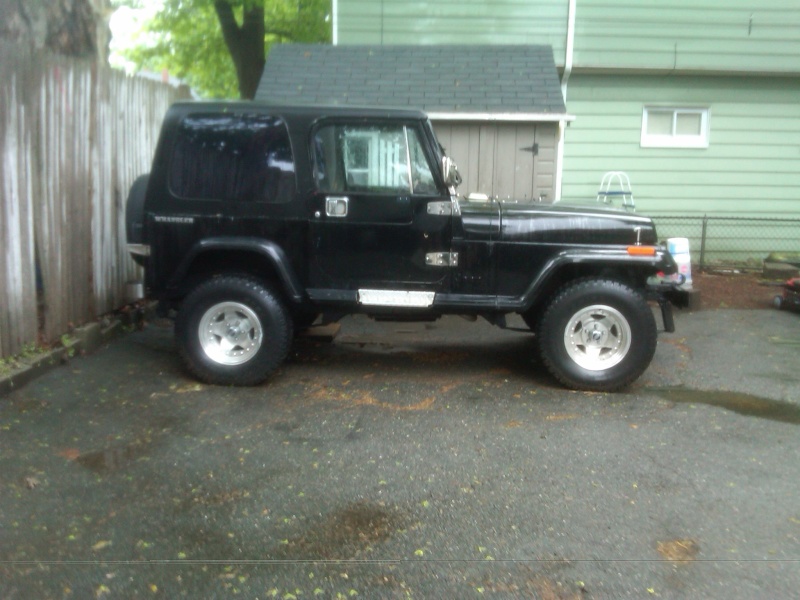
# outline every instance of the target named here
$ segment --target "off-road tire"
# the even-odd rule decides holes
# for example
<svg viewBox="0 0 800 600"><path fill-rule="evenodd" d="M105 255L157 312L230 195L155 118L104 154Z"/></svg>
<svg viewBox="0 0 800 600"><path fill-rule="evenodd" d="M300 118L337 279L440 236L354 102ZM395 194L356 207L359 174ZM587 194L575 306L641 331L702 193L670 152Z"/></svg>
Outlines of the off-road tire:
<svg viewBox="0 0 800 600"><path fill-rule="evenodd" d="M293 336L293 328L291 316L280 296L274 290L255 279L236 275L229 275L210 279L196 287L185 299L176 319L175 332L179 352L189 371L201 381L218 385L250 386L261 383L280 365L289 351Z"/></svg>
<svg viewBox="0 0 800 600"><path fill-rule="evenodd" d="M556 293L540 320L536 337L541 357L550 373L567 387L581 390L616 391L629 385L647 369L654 355L657 341L657 327L652 311L643 295L627 285L616 281L603 279L580 279L566 285Z"/></svg>

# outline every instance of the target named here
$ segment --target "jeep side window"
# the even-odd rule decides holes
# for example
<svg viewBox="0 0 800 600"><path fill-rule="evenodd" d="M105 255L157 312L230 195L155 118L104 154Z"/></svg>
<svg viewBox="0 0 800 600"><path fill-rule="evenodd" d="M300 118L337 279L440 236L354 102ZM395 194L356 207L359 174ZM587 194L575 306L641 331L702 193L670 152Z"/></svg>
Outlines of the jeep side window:
<svg viewBox="0 0 800 600"><path fill-rule="evenodd" d="M279 203L291 201L296 188L295 168L287 130L283 121L275 117L259 115L190 115L181 122L178 128L169 173L169 188L175 196L189 199Z"/></svg>
<svg viewBox="0 0 800 600"><path fill-rule="evenodd" d="M314 140L315 176L317 187L322 191L339 193L346 192L361 192L394 194L403 193L427 194L436 192L436 186L430 168L415 130L401 125L328 125L322 127L316 132Z"/></svg>

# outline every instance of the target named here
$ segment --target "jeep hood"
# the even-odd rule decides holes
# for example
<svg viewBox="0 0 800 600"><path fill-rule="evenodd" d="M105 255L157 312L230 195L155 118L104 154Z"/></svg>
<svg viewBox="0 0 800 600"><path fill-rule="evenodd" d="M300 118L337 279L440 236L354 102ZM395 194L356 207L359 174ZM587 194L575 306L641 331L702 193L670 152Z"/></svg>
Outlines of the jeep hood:
<svg viewBox="0 0 800 600"><path fill-rule="evenodd" d="M529 242L553 244L657 244L655 226L650 218L619 210L586 206L571 206L563 204L522 204L496 201L480 202L459 201L459 206L465 239L524 243Z"/></svg>

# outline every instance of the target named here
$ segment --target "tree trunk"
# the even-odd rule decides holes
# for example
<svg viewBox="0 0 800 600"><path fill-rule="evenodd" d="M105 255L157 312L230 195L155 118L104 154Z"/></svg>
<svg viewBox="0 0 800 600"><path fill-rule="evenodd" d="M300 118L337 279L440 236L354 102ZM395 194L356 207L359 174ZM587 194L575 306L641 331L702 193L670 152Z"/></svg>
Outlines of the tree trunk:
<svg viewBox="0 0 800 600"><path fill-rule="evenodd" d="M107 61L109 36L108 27L108 19L110 15L110 7L109 0L0 0L0 12L3 16L4 23L0 24L0 36L18 42L27 44L37 49L45 48L57 54L82 57L97 58L102 61Z"/></svg>
<svg viewBox="0 0 800 600"><path fill-rule="evenodd" d="M234 63L237 76L239 92L242 99L253 99L255 95L263 70L265 62L264 40L265 36L264 13L263 5L245 9L243 15L243 21L241 26L236 22L231 5L224 1L218 0L214 4L225 42Z"/></svg>
<svg viewBox="0 0 800 600"><path fill-rule="evenodd" d="M44 48L47 29L47 16L45 4L42 0L35 0L28 2L24 0L0 0L0 14L4 15L0 21L0 36L11 41L28 44L35 48Z"/></svg>

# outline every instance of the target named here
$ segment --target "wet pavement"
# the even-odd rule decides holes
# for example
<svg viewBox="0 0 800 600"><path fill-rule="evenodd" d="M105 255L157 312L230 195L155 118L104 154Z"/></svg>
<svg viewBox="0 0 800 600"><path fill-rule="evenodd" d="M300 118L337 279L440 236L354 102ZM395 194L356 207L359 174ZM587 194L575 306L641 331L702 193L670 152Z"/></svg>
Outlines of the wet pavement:
<svg viewBox="0 0 800 600"><path fill-rule="evenodd" d="M298 339L287 364L265 385L248 389L201 386L182 371L167 322L155 322L0 398L0 598L28 598L307 598L790 598L800 589L800 394L800 315L775 311L718 310L678 314L676 334L662 334L651 369L625 394L572 393L557 386L534 357L532 336L450 317L431 324L376 324L361 318L346 319L334 343Z"/></svg>

